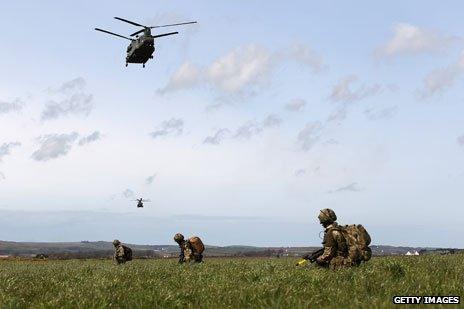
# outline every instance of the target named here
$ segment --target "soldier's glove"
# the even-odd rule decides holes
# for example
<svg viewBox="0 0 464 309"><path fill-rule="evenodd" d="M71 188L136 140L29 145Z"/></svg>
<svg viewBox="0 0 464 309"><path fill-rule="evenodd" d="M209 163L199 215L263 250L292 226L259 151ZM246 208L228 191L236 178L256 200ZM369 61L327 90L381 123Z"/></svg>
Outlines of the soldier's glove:
<svg viewBox="0 0 464 309"><path fill-rule="evenodd" d="M315 260L316 264L317 264L321 266L325 265L325 261L322 260L321 257L319 257Z"/></svg>

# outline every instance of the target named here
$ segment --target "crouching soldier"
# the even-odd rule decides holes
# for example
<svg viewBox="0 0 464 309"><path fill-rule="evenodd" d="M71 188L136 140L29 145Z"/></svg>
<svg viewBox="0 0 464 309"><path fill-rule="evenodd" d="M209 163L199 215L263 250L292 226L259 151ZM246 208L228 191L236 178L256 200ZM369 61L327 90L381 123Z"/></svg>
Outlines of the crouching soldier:
<svg viewBox="0 0 464 309"><path fill-rule="evenodd" d="M204 246L200 238L196 236L193 236L186 240L182 234L178 233L174 235L174 241L178 244L180 248L179 263L190 262L195 262L199 263L202 262L203 257L202 253L204 252Z"/></svg>
<svg viewBox="0 0 464 309"><path fill-rule="evenodd" d="M116 240L113 241L113 243L115 250L114 254L113 259L116 264L122 264L132 260L132 250L128 247L123 245L120 241L116 239Z"/></svg>
<svg viewBox="0 0 464 309"><path fill-rule="evenodd" d="M324 233L322 254L315 260L317 264L322 267L327 267L333 269L338 269L352 266L352 262L349 256L349 248L341 227L336 223L337 217L335 213L332 209L324 209L320 211L318 218L321 224L325 229Z"/></svg>

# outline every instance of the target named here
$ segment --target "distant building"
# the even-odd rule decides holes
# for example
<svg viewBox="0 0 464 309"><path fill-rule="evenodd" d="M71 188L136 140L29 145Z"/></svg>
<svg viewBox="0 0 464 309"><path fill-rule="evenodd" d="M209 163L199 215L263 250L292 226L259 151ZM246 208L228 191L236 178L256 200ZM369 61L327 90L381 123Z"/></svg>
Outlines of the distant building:
<svg viewBox="0 0 464 309"><path fill-rule="evenodd" d="M414 251L409 251L404 255L411 256L417 256L419 255L419 251L418 253L415 249Z"/></svg>

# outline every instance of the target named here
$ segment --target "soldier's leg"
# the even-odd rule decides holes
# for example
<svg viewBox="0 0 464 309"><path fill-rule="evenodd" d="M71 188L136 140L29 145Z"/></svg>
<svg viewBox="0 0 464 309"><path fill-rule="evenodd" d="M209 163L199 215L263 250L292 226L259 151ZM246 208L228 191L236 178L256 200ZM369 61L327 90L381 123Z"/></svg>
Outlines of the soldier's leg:
<svg viewBox="0 0 464 309"><path fill-rule="evenodd" d="M337 270L344 267L345 261L344 263L344 258L341 256L337 256L332 259L329 264L329 268L333 270Z"/></svg>
<svg viewBox="0 0 464 309"><path fill-rule="evenodd" d="M121 258L117 258L117 263L120 264L124 264L126 262L124 258L120 257Z"/></svg>
<svg viewBox="0 0 464 309"><path fill-rule="evenodd" d="M330 268L336 270L343 268L346 268L351 267L355 265L351 260L349 257L338 256L331 260L330 264Z"/></svg>
<svg viewBox="0 0 464 309"><path fill-rule="evenodd" d="M200 263L202 262L203 256L202 254L196 254L194 255L195 261L195 262Z"/></svg>

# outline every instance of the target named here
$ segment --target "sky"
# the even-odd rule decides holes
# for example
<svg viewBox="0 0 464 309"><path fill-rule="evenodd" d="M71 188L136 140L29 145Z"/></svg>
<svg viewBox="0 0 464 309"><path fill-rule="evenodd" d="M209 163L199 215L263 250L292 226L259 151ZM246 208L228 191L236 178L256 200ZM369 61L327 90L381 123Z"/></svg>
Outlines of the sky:
<svg viewBox="0 0 464 309"><path fill-rule="evenodd" d="M169 245L175 232L200 235L210 245L304 246L320 244L318 218L319 209L334 208L340 224L362 223L370 233L374 244L449 247L464 247L462 232L464 172L464 38L461 1L434 2L430 1L294 1L286 2L242 1L136 1L116 3L112 1L41 1L1 2L0 7L0 29L4 44L0 52L0 167L0 239L16 241L68 241L120 239L125 242ZM154 58L144 67L132 64L125 68L126 40L94 31L95 26L127 36L139 28L112 18L117 16L147 25L159 25L196 20L198 24L175 27L178 35L156 39ZM136 208L135 197L150 199L143 209ZM174 28L159 28L154 33L172 32Z"/></svg>

